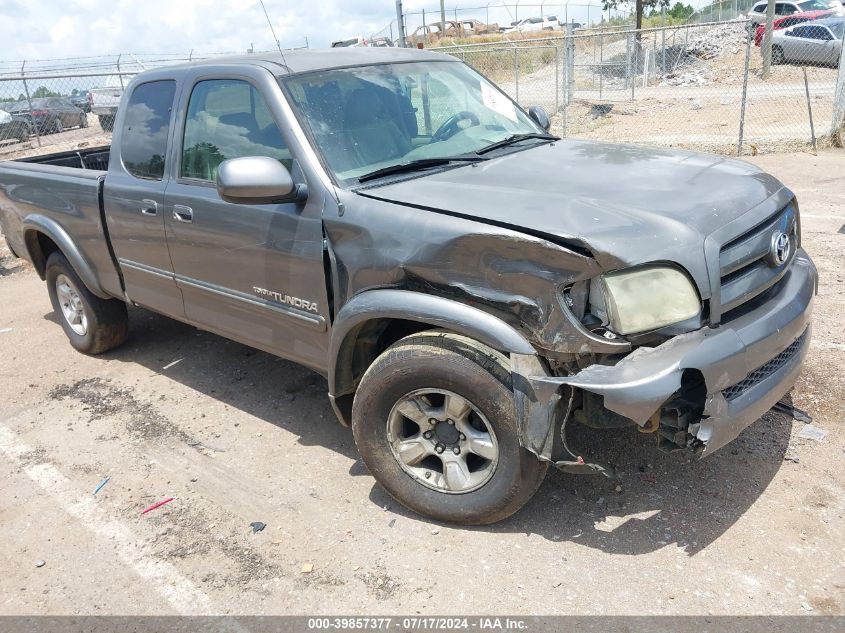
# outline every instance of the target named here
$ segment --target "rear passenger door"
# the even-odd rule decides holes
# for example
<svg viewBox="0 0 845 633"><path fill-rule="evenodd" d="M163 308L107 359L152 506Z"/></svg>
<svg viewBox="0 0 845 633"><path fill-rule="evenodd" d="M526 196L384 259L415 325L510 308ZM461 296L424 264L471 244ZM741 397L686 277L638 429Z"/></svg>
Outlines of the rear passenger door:
<svg viewBox="0 0 845 633"><path fill-rule="evenodd" d="M175 282L165 234L164 196L167 185L166 162L168 143L171 133L176 87L174 79L146 81L134 87L127 103L122 125L115 132L104 190L104 204L110 238L123 275L127 295L134 302L167 315L179 318L185 317L182 296Z"/></svg>
<svg viewBox="0 0 845 633"><path fill-rule="evenodd" d="M174 139L175 178L167 193L167 236L178 286L182 289L188 319L206 329L311 366L324 363L328 309L323 253L321 204L302 201L270 204L238 204L222 201L216 189L217 168L223 160L249 156L268 156L279 160L291 171L294 182L303 183L303 177L257 84L245 78L202 76L184 85L179 112L185 112L180 135Z"/></svg>

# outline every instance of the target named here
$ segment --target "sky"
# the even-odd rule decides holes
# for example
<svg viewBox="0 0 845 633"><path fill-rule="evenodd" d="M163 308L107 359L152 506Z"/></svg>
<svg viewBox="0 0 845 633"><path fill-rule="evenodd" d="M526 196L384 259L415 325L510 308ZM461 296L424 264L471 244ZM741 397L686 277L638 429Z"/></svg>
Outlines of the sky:
<svg viewBox="0 0 845 633"><path fill-rule="evenodd" d="M275 46L259 0L0 0L0 63L28 59L54 59L124 53L190 53L244 52L252 45L257 50L267 50ZM307 36L310 47L325 47L334 39L371 34L387 27L395 17L395 0L264 0L278 38L285 47L302 46ZM427 11L427 22L437 21L438 16L433 14L439 4L436 0L403 0L405 12ZM584 21L587 9L574 6L593 1L592 17L598 16L600 0L572 0L569 16ZM489 0L447 0L446 7L483 7ZM513 11L492 10L491 21L509 22ZM485 9L459 11L459 16L485 20ZM563 13L559 3L547 2L543 12L547 14L556 9ZM523 6L518 17L526 17L541 10ZM539 0L521 0L521 4L539 4ZM408 21L419 23L419 15Z"/></svg>

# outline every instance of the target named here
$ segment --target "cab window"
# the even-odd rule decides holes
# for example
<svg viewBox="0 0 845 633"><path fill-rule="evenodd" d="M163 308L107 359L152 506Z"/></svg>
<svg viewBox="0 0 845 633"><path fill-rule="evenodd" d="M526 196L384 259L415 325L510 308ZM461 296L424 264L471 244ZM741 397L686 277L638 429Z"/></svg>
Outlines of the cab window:
<svg viewBox="0 0 845 633"><path fill-rule="evenodd" d="M176 84L173 80L147 82L135 88L128 103L122 133L120 152L123 164L128 173L137 178L156 180L162 180L164 173L167 144Z"/></svg>
<svg viewBox="0 0 845 633"><path fill-rule="evenodd" d="M209 181L215 180L219 164L228 159L251 156L264 156L277 159L291 169L291 155L275 122L263 98L256 88L246 81L226 79L201 81L194 86L189 102L183 139L180 177Z"/></svg>

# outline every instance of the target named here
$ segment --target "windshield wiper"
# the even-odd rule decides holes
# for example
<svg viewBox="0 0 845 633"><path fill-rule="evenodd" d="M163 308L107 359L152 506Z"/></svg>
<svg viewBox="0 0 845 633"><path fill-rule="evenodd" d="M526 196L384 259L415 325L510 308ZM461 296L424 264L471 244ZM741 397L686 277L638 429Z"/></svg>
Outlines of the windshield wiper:
<svg viewBox="0 0 845 633"><path fill-rule="evenodd" d="M525 140L534 139L553 141L561 140L560 138L551 134L541 133L522 133L511 135L501 140L488 145L476 151L475 153L481 155L497 149L511 145Z"/></svg>
<svg viewBox="0 0 845 633"><path fill-rule="evenodd" d="M473 155L460 155L456 156L418 159L381 168L358 177L358 181L362 183L385 176L411 172L444 165L454 162L476 162L488 160L487 158Z"/></svg>

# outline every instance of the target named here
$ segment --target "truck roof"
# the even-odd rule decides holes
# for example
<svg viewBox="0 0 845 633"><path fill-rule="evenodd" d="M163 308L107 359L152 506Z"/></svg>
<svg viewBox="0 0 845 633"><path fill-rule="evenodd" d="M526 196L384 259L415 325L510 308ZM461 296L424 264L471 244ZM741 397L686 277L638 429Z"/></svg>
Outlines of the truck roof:
<svg viewBox="0 0 845 633"><path fill-rule="evenodd" d="M216 57L180 65L175 68L190 66L232 64L252 64L266 67L275 74L294 74L339 68L381 64L420 61L456 61L453 57L439 53L411 48L385 47L349 47L345 48L308 49L284 51L283 56L278 52L253 53L229 57Z"/></svg>

